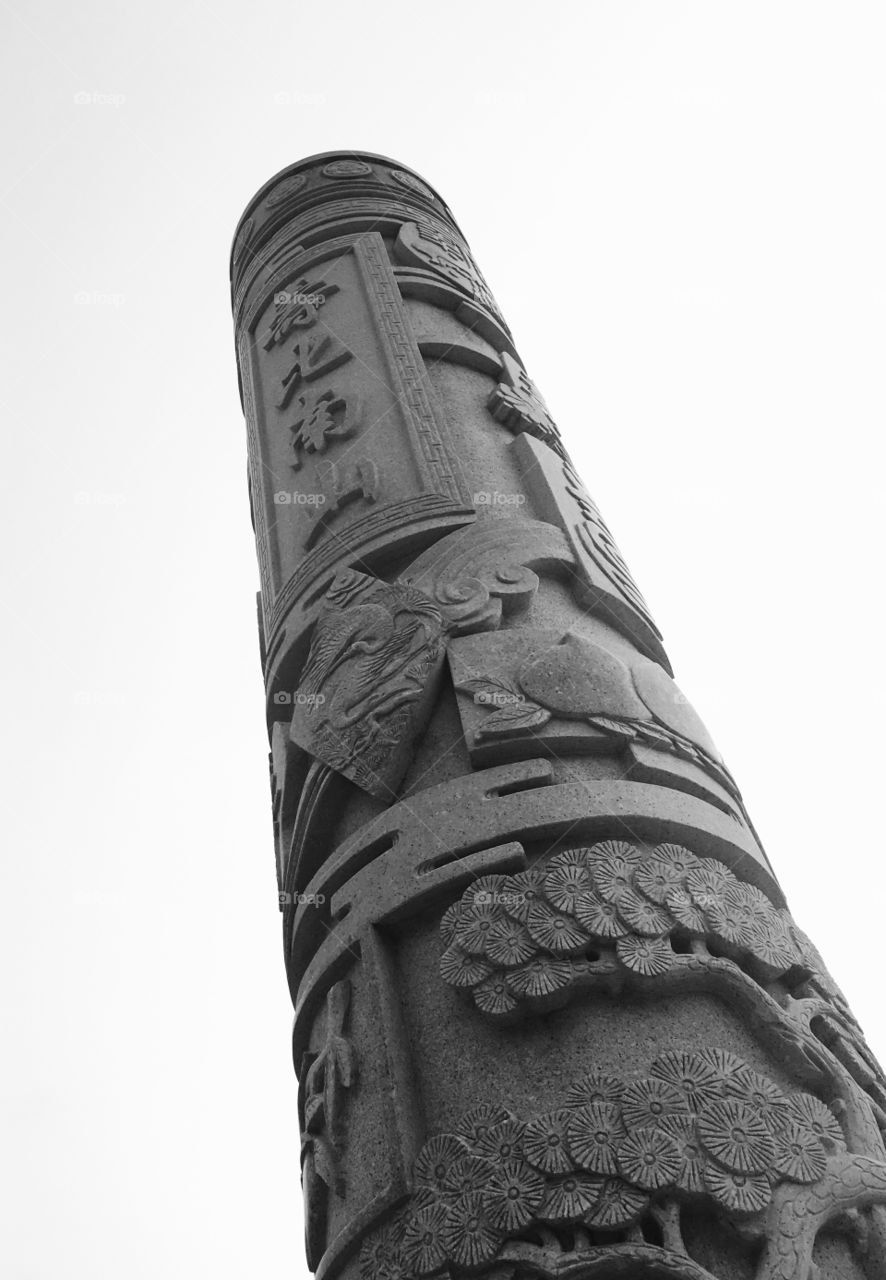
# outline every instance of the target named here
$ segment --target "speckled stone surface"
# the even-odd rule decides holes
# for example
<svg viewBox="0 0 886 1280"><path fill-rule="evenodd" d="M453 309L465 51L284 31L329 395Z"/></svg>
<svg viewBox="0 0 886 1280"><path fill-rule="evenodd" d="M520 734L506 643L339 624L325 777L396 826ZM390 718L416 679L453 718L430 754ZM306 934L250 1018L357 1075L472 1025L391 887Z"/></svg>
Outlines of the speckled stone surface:
<svg viewBox="0 0 886 1280"><path fill-rule="evenodd" d="M385 157L348 151L307 158L272 178L250 202L234 236L231 275L240 385L248 433L250 490L261 580L261 651L266 680L273 814L284 950L292 997L308 1266L320 1277L347 1280L468 1280L886 1280L886 1080L815 948L794 922L726 763L674 678L661 635L445 202L421 176Z"/></svg>

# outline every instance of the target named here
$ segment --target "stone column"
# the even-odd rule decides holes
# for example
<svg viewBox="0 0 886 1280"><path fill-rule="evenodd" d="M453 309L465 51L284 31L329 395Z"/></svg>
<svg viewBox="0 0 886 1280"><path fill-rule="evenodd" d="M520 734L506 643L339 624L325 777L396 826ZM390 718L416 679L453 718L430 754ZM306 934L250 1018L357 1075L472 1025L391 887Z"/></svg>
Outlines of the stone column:
<svg viewBox="0 0 886 1280"><path fill-rule="evenodd" d="M232 287L258 561L274 826L285 957L292 994L308 1263L318 1277L373 1280L479 1276L497 1280L678 1280L885 1280L886 1084L843 997L791 915L732 777L701 721L675 683L658 629L536 386L445 202L415 173L377 155L335 152L296 163L267 183L247 207L233 246Z"/></svg>

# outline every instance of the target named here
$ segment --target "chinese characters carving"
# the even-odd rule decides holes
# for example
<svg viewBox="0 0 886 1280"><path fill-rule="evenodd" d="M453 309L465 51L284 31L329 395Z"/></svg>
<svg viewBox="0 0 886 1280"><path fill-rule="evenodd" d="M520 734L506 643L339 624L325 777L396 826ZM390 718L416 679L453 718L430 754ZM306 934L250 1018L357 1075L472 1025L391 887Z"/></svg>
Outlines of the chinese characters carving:
<svg viewBox="0 0 886 1280"><path fill-rule="evenodd" d="M345 398L330 389L310 396L301 396L298 402L300 415L296 418L291 427L293 450L296 456L291 466L298 471L302 465L302 452L324 452L328 441L343 439L352 436L360 424L359 400L355 397Z"/></svg>

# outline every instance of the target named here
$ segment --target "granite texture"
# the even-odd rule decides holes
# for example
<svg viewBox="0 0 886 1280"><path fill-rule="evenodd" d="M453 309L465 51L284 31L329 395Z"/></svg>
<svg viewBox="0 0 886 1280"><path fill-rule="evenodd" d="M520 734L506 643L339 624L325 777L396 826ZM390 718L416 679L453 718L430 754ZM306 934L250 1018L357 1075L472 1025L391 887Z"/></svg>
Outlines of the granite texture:
<svg viewBox="0 0 886 1280"><path fill-rule="evenodd" d="M308 1265L318 1276L346 1280L617 1280L886 1280L886 1083L844 998L790 912L725 761L676 683L657 627L445 202L418 174L384 157L350 152L311 157L273 177L249 204L233 241L231 280L259 570L261 650L266 681L274 832L285 957L292 997Z"/></svg>

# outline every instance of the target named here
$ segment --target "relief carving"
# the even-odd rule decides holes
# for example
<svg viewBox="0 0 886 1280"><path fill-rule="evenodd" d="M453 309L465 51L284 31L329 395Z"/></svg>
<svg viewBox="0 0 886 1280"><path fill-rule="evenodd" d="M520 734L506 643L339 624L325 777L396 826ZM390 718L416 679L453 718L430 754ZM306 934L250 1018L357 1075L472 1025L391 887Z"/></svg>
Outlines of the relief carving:
<svg viewBox="0 0 886 1280"><path fill-rule="evenodd" d="M401 186L416 192L437 203L440 203L434 192L423 182L408 171L395 169L390 172L391 179Z"/></svg>
<svg viewBox="0 0 886 1280"><path fill-rule="evenodd" d="M329 589L294 700L291 736L304 749L374 795L391 798L409 762L413 740L434 698L443 657L443 623L438 607L419 590L404 584L389 584L355 571L342 571Z"/></svg>
<svg viewBox="0 0 886 1280"><path fill-rule="evenodd" d="M249 439L250 489L262 585L262 655L269 707L273 820L297 1066L308 1262L325 1280L701 1280L882 1280L886 1273L886 1080L843 996L791 916L732 779L707 731L673 681L656 624L603 518L572 465L550 411L518 355L492 295L448 211L421 179L376 157L352 153L317 156L262 188L241 221L231 262L239 368ZM486 510L477 485L497 494Z"/></svg>
<svg viewBox="0 0 886 1280"><path fill-rule="evenodd" d="M755 1280L812 1280L812 1251L821 1226L848 1210L886 1202L886 1163L850 1153L834 1113L811 1092L786 1092L730 1052L712 1047L698 1052L665 1052L652 1062L647 1077L624 1080L594 1071L574 1081L557 1107L535 1116L519 1116L500 1103L481 1103L460 1118L450 1131L431 1136L415 1160L411 1201L365 1242L360 1262L363 1280L405 1280L433 1274L507 1276L664 1275L714 1278L691 1256L681 1228L684 1211L703 1205L729 1228L764 1242Z"/></svg>
<svg viewBox="0 0 886 1280"><path fill-rule="evenodd" d="M295 459L291 465L295 471L302 468L304 453L324 453L328 442L348 438L354 435L361 425L361 405L359 397L338 395L334 390L323 390L308 396L300 396L298 402L298 415L290 428Z"/></svg>
<svg viewBox="0 0 886 1280"><path fill-rule="evenodd" d="M319 308L331 297L339 292L339 286L321 279L313 281L301 277L285 290L278 291L274 298L275 312L268 329L267 335L263 344L264 350L269 351L285 342L294 330L313 327L319 318Z"/></svg>
<svg viewBox="0 0 886 1280"><path fill-rule="evenodd" d="M307 507L312 523L305 540L306 547L311 547L327 532L329 523L347 506L358 501L371 505L377 502L380 492L380 472L375 462L365 456L342 464L324 459L317 464L315 479L316 490L313 503ZM351 550L346 543L342 549ZM347 418L342 416L341 421L345 423Z"/></svg>
<svg viewBox="0 0 886 1280"><path fill-rule="evenodd" d="M458 701L473 760L480 762L489 758L501 759L528 738L534 752L569 753L616 753L639 743L654 751L674 755L705 772L736 809L741 809L741 796L703 724L673 680L658 664L639 656L629 664L607 648L572 632L560 638L556 633L526 629L452 640L448 650L455 686L464 696Z"/></svg>
<svg viewBox="0 0 886 1280"><path fill-rule="evenodd" d="M580 602L591 611L605 618L652 658L668 667L661 645L661 635L602 516L568 460L524 431L511 445L528 489L542 517L563 529L575 557L580 580L577 585Z"/></svg>
<svg viewBox="0 0 886 1280"><path fill-rule="evenodd" d="M352 353L332 335L325 334L320 336L312 335L297 340L291 349L291 363L280 379L280 388L276 406L280 410L285 410L304 383L308 383L338 368L352 358Z"/></svg>
<svg viewBox="0 0 886 1280"><path fill-rule="evenodd" d="M393 250L396 260L404 264L427 268L441 275L495 314L498 314L498 307L492 294L466 247L455 234L429 218L402 224Z"/></svg>
<svg viewBox="0 0 886 1280"><path fill-rule="evenodd" d="M558 429L538 389L520 364L509 354L503 352L500 356L502 369L498 385L488 398L487 405L494 418L515 433L525 432L536 437L557 453L568 463L568 458Z"/></svg>
<svg viewBox="0 0 886 1280"><path fill-rule="evenodd" d="M439 966L444 981L471 997L483 1014L505 1019L562 1006L575 991L606 976L617 981L620 975L655 980L680 964L685 955L726 957L763 986L804 965L788 912L775 908L762 891L738 879L730 869L714 858L700 859L683 847L667 843L649 849L621 840L563 851L515 876L487 876L474 883L447 912L440 927L445 948Z"/></svg>
<svg viewBox="0 0 886 1280"><path fill-rule="evenodd" d="M321 581L362 555L394 551L400 543L418 550L445 531L473 522L475 516L457 459L453 456L380 233L340 237L315 248L303 249L294 261L264 280L240 332L240 363L250 431L250 470L262 579L262 597L268 653L274 653L284 619L301 632L313 622L313 596ZM348 447L359 423L372 423L372 438L356 458ZM295 462L299 480L298 488L285 482ZM323 449L302 447L309 441L319 444L322 433Z"/></svg>
<svg viewBox="0 0 886 1280"><path fill-rule="evenodd" d="M277 210L301 192L307 184L307 176L303 174L296 174L282 181L265 200L265 207L270 210Z"/></svg>
<svg viewBox="0 0 886 1280"><path fill-rule="evenodd" d="M351 994L349 982L341 981L329 990L326 1005L325 1040L319 1053L304 1055L301 1072L300 1107L303 1189L305 1200L306 1239L310 1265L315 1268L325 1248L328 1196L344 1197L346 1189L340 1166L341 1149L344 1135L343 1116L345 1091L352 1089L357 1079L356 1053L345 1033Z"/></svg>
<svg viewBox="0 0 886 1280"><path fill-rule="evenodd" d="M561 530L546 522L512 519L505 522L487 522L450 535L414 561L404 579L429 594L441 608L450 635L497 630L504 616L513 615L528 607L539 585L538 571L564 573L572 563L572 557Z"/></svg>
<svg viewBox="0 0 886 1280"><path fill-rule="evenodd" d="M487 875L477 879L443 915L440 976L488 1016L504 1022L562 1007L580 991L597 989L611 994L654 989L718 989L746 1013L776 1053L828 1091L854 1151L885 1157L884 1079L855 1020L841 1008L841 997L786 909L775 907L762 891L738 879L724 863L671 843L649 848L622 840L608 840L593 846L567 849L514 875ZM838 1039L831 1029L831 1019L841 1032Z"/></svg>
<svg viewBox="0 0 886 1280"><path fill-rule="evenodd" d="M371 166L364 162L354 159L341 159L326 164L322 170L323 174L328 177L338 179L343 179L367 176L372 174Z"/></svg>

